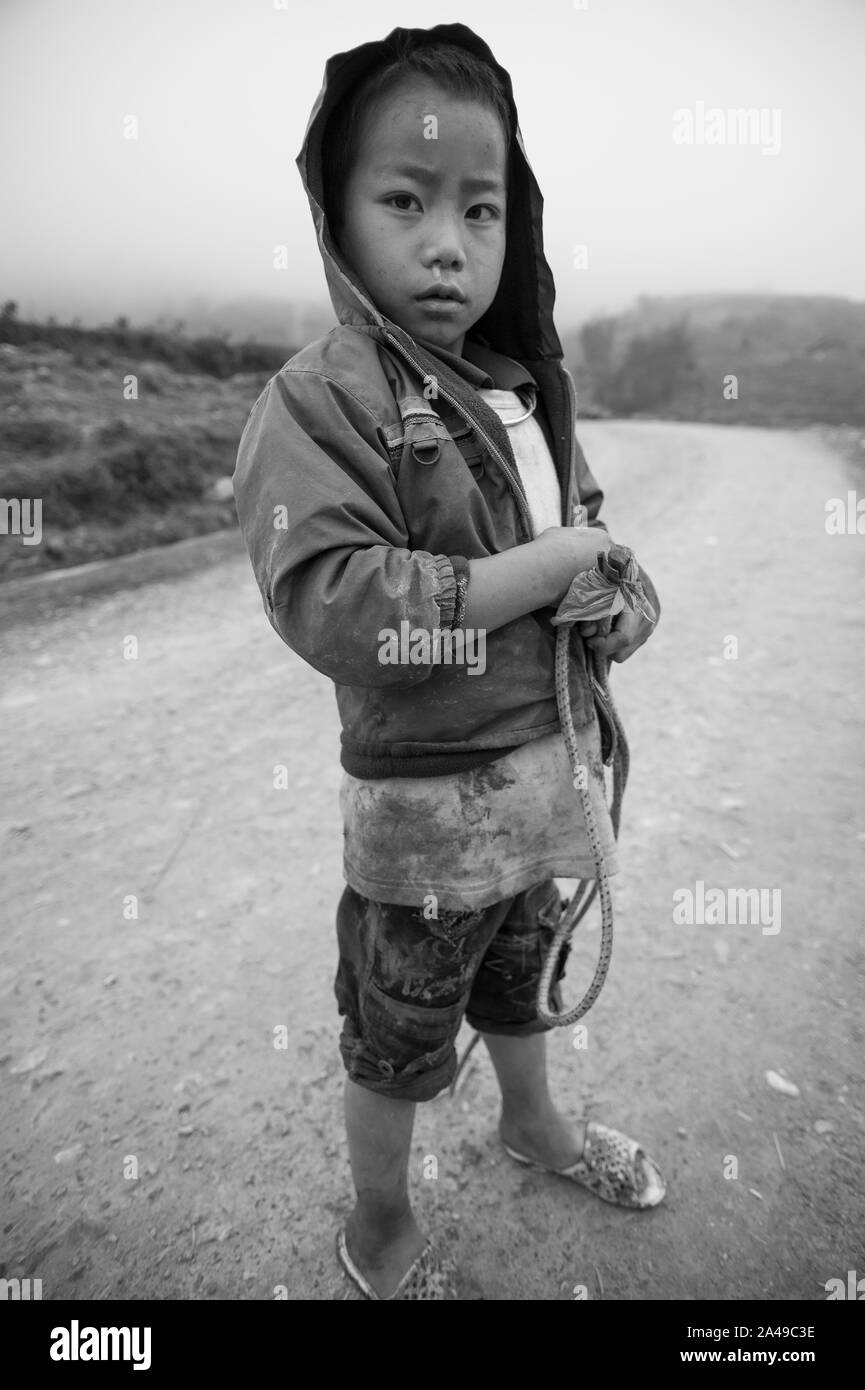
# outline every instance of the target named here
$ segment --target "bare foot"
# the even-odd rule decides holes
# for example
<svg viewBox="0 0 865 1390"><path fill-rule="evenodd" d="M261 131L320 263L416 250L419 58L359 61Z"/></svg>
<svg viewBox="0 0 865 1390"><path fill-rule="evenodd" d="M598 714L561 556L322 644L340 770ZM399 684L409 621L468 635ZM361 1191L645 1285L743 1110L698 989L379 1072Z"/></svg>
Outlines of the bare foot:
<svg viewBox="0 0 865 1390"><path fill-rule="evenodd" d="M581 1156L585 1147L586 1121L571 1122L552 1106L531 1117L525 1116L502 1115L498 1130L503 1141L517 1152L551 1169L562 1170L572 1166Z"/></svg>
<svg viewBox="0 0 865 1390"><path fill-rule="evenodd" d="M409 1216L403 1226L385 1241L381 1237L381 1233L364 1226L354 1212L346 1223L345 1231L347 1248L352 1261L381 1299L387 1299L393 1294L412 1265L423 1251L426 1241L416 1224L413 1217Z"/></svg>

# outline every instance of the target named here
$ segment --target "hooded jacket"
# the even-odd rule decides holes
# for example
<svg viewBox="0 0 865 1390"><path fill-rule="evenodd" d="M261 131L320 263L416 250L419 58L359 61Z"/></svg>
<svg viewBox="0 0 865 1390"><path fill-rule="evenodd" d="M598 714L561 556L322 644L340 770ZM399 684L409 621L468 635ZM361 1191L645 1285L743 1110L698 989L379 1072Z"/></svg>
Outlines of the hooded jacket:
<svg viewBox="0 0 865 1390"><path fill-rule="evenodd" d="M383 631L448 629L453 621L458 580L471 561L532 540L529 510L505 427L475 389L488 380L489 348L519 364L537 385L539 410L560 481L562 525L572 524L580 506L582 524L598 525L602 497L575 435L576 394L553 322L554 285L542 246L542 197L524 151L509 77L482 40L459 23L415 32L403 30L330 59L297 162L310 205L331 298L340 326L292 357L266 386L252 408L240 441L233 481L238 517L269 623L292 650L334 681L342 728L341 765L357 777L438 775L476 766L559 727L554 684L555 637L551 608L528 614L486 635L486 670L481 676L457 664L386 665L380 659ZM495 300L467 337L463 360L417 340L382 315L335 245L326 219L321 152L324 127L342 96L409 33L463 46L495 68L507 92L513 123L504 267ZM576 724L589 722L598 697L589 680L582 640L572 632L571 695Z"/></svg>

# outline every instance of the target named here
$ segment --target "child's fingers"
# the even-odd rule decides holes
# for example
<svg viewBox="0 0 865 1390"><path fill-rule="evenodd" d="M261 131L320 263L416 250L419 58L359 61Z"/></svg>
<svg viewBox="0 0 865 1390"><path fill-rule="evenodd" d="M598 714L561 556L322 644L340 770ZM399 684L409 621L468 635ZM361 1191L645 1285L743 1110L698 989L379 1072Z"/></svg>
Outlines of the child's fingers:
<svg viewBox="0 0 865 1390"><path fill-rule="evenodd" d="M610 654L610 659L615 662L620 663L625 661L631 657L638 650L639 650L648 638L642 636L640 640L623 646L616 651Z"/></svg>
<svg viewBox="0 0 865 1390"><path fill-rule="evenodd" d="M623 612L617 619L611 632L607 635L598 634L587 639L587 645L594 650L601 651L611 659L620 662L626 659L646 641L651 631L651 625L639 613Z"/></svg>
<svg viewBox="0 0 865 1390"><path fill-rule="evenodd" d="M609 638L589 644L593 649L604 653L610 661L620 663L625 661L644 644L646 637L642 637L636 641L624 639L617 641L613 638Z"/></svg>
<svg viewBox="0 0 865 1390"><path fill-rule="evenodd" d="M643 622L640 615L624 610L613 622L612 628L607 632L600 630L600 624L593 624L598 630L588 643L592 647L601 648L609 653L636 640Z"/></svg>
<svg viewBox="0 0 865 1390"><path fill-rule="evenodd" d="M634 640L633 634L625 634L613 632L606 636L598 636L589 640L587 644L593 649L601 651L610 656L621 648L632 644Z"/></svg>

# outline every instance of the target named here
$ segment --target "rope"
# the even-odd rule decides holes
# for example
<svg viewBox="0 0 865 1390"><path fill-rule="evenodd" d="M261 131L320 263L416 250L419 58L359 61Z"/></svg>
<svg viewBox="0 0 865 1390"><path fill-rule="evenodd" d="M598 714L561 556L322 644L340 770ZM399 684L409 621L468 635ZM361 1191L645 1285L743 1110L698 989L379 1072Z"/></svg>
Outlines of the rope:
<svg viewBox="0 0 865 1390"><path fill-rule="evenodd" d="M559 715L575 787L579 794L596 873L594 884L587 880L580 881L573 899L564 909L542 969L538 992L537 1012L543 1022L556 1027L570 1026L584 1016L596 1001L606 980L613 947L613 911L608 877L596 819L590 796L588 763L577 743L570 702L569 681L570 644L573 621L559 627L556 648L556 692ZM593 978L583 997L575 1007L564 1013L557 1012L551 1007L550 992L557 973L560 958L577 926L599 892L601 901L601 940L598 960ZM613 758L613 793L610 813L614 834L618 838L622 802L629 769L629 751L623 727L610 692L608 681L608 660L602 652L592 651L591 673L603 693L615 731L615 748ZM599 635L607 635L612 621L608 617L599 624Z"/></svg>
<svg viewBox="0 0 865 1390"><path fill-rule="evenodd" d="M565 907L543 966L538 990L537 1011L541 1020L551 1027L569 1026L585 1015L596 1001L605 983L613 947L613 911L609 882L597 822L590 795L588 762L577 742L570 701L569 674L571 633L576 621L598 619L598 635L609 634L612 614L625 607L639 610L653 622L656 616L643 589L634 555L626 546L613 545L607 555L599 554L596 568L575 578L553 621L558 625L555 662L555 684L558 712L575 787L579 794L596 877L587 895L588 880L581 881L573 900ZM601 938L599 956L592 981L579 1003L564 1013L557 1011L550 996L562 956L575 929L598 894L601 902ZM614 733L613 762L613 791L610 814L614 835L618 840L622 803L629 770L629 751L625 733L609 687L609 660L603 652L592 650L589 673L608 710Z"/></svg>
<svg viewBox="0 0 865 1390"><path fill-rule="evenodd" d="M613 946L613 911L608 877L598 827L590 797L588 762L577 742L570 701L569 674L571 634L576 621L596 620L599 636L609 634L613 614L625 607L639 610L654 623L656 615L642 587L633 553L626 547L614 544L606 555L599 554L596 568L575 578L553 621L558 627L555 658L555 686L558 712L575 788L579 794L595 869L595 880L580 880L572 900L565 906L541 971L536 1008L539 1018L550 1027L570 1026L584 1016L596 1001L607 977ZM601 901L601 941L598 961L591 983L577 1006L563 1013L555 1010L550 995L560 962L573 933L599 892ZM618 840L622 803L629 770L630 757L625 732L609 687L609 659L601 651L591 650L588 675L604 701L613 729L613 784L610 814L614 835ZM453 1097L460 1076L481 1034L475 1032L458 1064L449 1092Z"/></svg>

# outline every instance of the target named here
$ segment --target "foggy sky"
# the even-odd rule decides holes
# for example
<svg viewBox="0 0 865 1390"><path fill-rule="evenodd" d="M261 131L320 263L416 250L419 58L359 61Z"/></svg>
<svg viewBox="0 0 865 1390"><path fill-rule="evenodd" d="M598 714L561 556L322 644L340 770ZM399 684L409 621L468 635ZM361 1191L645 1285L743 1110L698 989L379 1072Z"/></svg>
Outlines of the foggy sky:
<svg viewBox="0 0 865 1390"><path fill-rule="evenodd" d="M197 295L218 302L248 295L327 304L324 277L295 161L327 56L403 26L462 21L480 33L512 75L527 151L545 197L545 238L557 288L557 323L565 328L593 312L620 309L640 293L740 290L838 294L865 299L865 185L863 177L865 5L858 0L656 0L589 0L585 9L570 0L465 0L444 6L425 0L307 0L278 8L269 0L3 0L0 4L0 167L5 215L0 220L0 299L15 298L22 316L79 315L88 323L127 314L136 321L177 310ZM696 112L751 108L764 113L766 141L760 144L675 144L674 111ZM778 152L764 154L772 112L778 112ZM273 269L273 247L288 245L290 268ZM139 139L123 139L124 117L138 119ZM574 268L574 247L588 247L588 269Z"/></svg>

